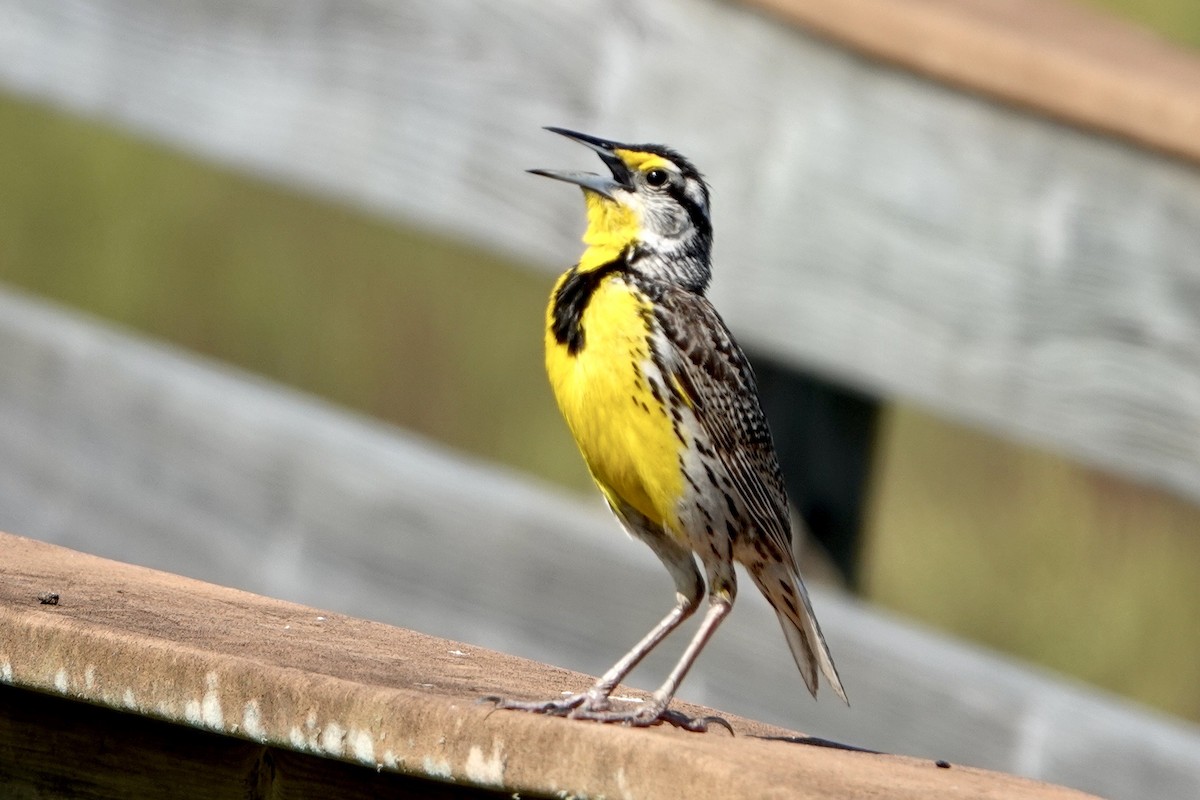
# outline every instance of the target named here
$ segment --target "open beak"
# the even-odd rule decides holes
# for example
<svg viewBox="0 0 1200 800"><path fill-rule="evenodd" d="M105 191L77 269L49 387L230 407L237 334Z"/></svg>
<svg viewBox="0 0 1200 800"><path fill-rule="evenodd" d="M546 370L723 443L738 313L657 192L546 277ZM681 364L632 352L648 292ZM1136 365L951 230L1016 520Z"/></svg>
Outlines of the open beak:
<svg viewBox="0 0 1200 800"><path fill-rule="evenodd" d="M589 172L530 169L530 173L578 185L614 200L613 192L619 189L632 191L631 171L614 151L623 145L576 132L556 127L547 127L546 130L562 135L586 146L595 151L611 172L612 178Z"/></svg>

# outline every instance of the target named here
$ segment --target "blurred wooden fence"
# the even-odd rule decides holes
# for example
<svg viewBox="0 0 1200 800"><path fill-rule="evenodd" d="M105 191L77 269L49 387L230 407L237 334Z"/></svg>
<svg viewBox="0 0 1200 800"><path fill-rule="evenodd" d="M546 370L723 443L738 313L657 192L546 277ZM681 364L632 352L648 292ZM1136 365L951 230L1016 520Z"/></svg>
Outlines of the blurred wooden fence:
<svg viewBox="0 0 1200 800"><path fill-rule="evenodd" d="M144 0L0 0L0 84L8 90L112 121L214 160L475 240L554 270L576 246L578 209L518 176L557 146L536 128L551 122L615 137L676 143L708 170L717 196L717 302L745 340L772 355L885 395L896 395L1200 500L1200 171L1195 150L1200 65L1156 45L1112 47L1113 28L1071 15L1069 29L1037 27L1047 17L984 13L1005 3L761 2L864 49L870 58L731 3L704 2L372 3L367 0L165 4ZM648 555L613 536L610 521L549 492L295 397L201 367L12 297L0 313L1 527L93 551L596 671L658 612L625 586L663 583ZM751 600L686 687L695 699L884 749L927 754L1048 778L1115 797L1182 796L1200 780L1197 733L884 619L824 593L817 604L855 699L855 709L803 702L769 615ZM990 56L985 76L1031 90L1006 94L965 68L982 52ZM977 95L874 60L876 56L1001 98ZM878 35L854 42L853 10ZM1123 131L1120 121L1149 115L1157 124ZM564 142L561 159L581 158Z"/></svg>
<svg viewBox="0 0 1200 800"><path fill-rule="evenodd" d="M708 170L717 194L717 302L743 338L760 349L886 395L901 395L1010 436L1036 440L1101 466L1200 498L1200 327L1196 252L1200 252L1200 173L1195 166L916 77L798 32L732 4L670 0L633 5L591 2L435 3L195 1L169 8L149 0L4 0L0 80L12 90L113 120L205 156L474 239L554 270L575 247L579 211L552 188L523 181L521 170L545 162L555 144L537 126L557 123L630 140L655 139L683 147ZM1092 49L1068 46L1089 39L1086 24L1039 29L1046 16L1032 12L1025 30L993 21L993 37L1016 39L1008 61L989 61L1034 91L1050 78L1021 56L1060 46L1076 67L1076 83L1060 82L1062 107L1077 104L1072 89L1116 116L1150 117L1167 147L1200 160L1176 142L1199 141L1200 69L1195 58L1149 58L1135 48L1115 75L1111 66L1122 54L1108 26L1097 26ZM886 23L880 32L965 72L978 52L948 51ZM776 2L777 8L834 7L832 3ZM926 0L911 5L928 19L930 6L955 6ZM893 4L861 1L843 4L874 11ZM560 159L587 159L563 141ZM1002 9L1007 3L976 0L965 7Z"/></svg>
<svg viewBox="0 0 1200 800"><path fill-rule="evenodd" d="M652 623L670 594L660 567L643 547L618 535L599 503L584 504L365 419L356 419L295 393L124 335L8 292L0 297L0 509L5 527L82 550L509 652L596 674L641 630ZM1186 797L1200 779L1200 731L898 621L837 594L814 590L814 599L854 704L850 709L828 696L814 704L803 689L769 608L754 592L744 592L733 622L709 645L681 696L741 715L877 749L1003 770L1090 790L1109 798ZM638 684L668 669L662 652L639 673ZM186 619L191 611L162 609L172 619Z"/></svg>

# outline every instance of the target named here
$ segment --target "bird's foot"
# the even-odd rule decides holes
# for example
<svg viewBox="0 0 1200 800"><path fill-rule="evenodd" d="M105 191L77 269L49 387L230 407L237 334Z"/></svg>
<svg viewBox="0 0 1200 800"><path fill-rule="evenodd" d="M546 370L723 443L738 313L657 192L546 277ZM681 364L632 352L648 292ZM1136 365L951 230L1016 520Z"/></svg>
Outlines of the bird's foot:
<svg viewBox="0 0 1200 800"><path fill-rule="evenodd" d="M693 732L706 732L711 724L718 724L734 734L732 726L723 718L716 716L692 717L671 709L664 703L652 701L637 708L614 710L608 697L586 693L568 695L558 700L538 701L515 701L496 696L483 697L481 701L494 703L497 708L523 711L633 727L649 727L665 723L677 728Z"/></svg>
<svg viewBox="0 0 1200 800"><path fill-rule="evenodd" d="M716 716L692 717L659 704L652 702L640 708L624 710L608 710L596 711L582 707L575 709L568 715L572 718L592 720L599 722L620 724L631 727L649 727L666 723L680 729L693 732L707 732L710 724L718 724L734 735L733 727L723 718Z"/></svg>
<svg viewBox="0 0 1200 800"><path fill-rule="evenodd" d="M499 709L524 711L554 716L568 716L580 708L587 708L598 711L609 708L607 698L603 697L594 697L587 693L567 694L560 699L540 701L517 701L494 695L482 697L480 702L489 702Z"/></svg>

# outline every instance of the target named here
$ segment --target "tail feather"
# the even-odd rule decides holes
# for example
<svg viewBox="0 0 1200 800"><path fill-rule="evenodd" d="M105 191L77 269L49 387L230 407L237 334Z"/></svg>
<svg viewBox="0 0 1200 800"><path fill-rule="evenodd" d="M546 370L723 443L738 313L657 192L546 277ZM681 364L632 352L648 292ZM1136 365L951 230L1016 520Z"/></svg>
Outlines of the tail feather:
<svg viewBox="0 0 1200 800"><path fill-rule="evenodd" d="M848 705L849 701L814 613L803 580L796 574L782 565L776 565L761 575L752 574L753 579L776 611L789 648L811 694L816 697L819 683L818 671L823 674L834 692ZM799 597L799 604L787 600Z"/></svg>

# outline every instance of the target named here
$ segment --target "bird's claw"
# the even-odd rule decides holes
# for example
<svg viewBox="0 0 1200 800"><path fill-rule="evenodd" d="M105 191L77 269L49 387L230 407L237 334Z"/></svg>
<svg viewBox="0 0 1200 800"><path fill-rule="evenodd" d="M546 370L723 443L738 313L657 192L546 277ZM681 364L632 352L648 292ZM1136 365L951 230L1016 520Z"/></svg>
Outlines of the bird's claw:
<svg viewBox="0 0 1200 800"><path fill-rule="evenodd" d="M736 735L733 728L729 722L723 718L713 715L701 717L690 717L679 712L668 709L662 712L659 719L678 728L695 732L707 732L710 724L716 724L726 729L732 737Z"/></svg>
<svg viewBox="0 0 1200 800"><path fill-rule="evenodd" d="M534 701L517 701L495 695L491 695L481 698L480 702L490 702L498 709L517 710L554 716L568 716L576 709L586 704L588 700L588 694L572 694L556 700Z"/></svg>
<svg viewBox="0 0 1200 800"><path fill-rule="evenodd" d="M481 702L492 702L498 709L517 710L562 717L635 727L649 727L665 723L677 728L693 732L707 732L710 724L720 725L734 735L734 731L729 722L719 716L691 717L680 712L652 704L633 710L612 710L607 698L590 697L587 693L566 696L562 699L543 701L516 701L493 695L481 698Z"/></svg>

